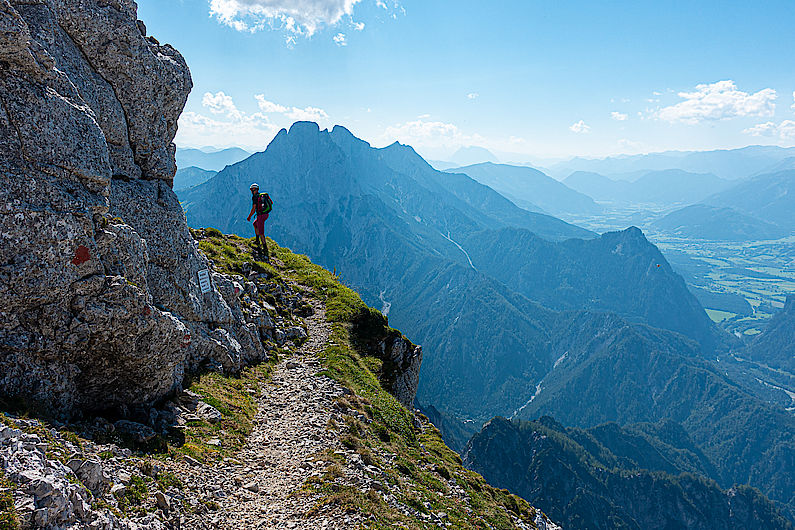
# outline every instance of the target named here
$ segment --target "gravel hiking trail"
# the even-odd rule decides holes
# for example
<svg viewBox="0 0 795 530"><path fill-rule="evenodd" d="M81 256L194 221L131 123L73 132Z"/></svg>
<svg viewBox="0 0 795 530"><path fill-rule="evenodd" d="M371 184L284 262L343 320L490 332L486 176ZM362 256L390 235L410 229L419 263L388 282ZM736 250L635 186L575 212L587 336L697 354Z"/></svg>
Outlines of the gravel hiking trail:
<svg viewBox="0 0 795 530"><path fill-rule="evenodd" d="M346 393L342 386L320 373L322 368L318 360L329 340L331 329L325 318L325 307L315 302L313 315L306 318L308 340L291 355L281 360L259 398L259 409L253 430L245 447L234 458L213 466L187 466L188 482L203 484L209 495L215 497L219 510L208 514L196 515L185 521L183 528L210 528L222 530L301 528L330 529L347 529L357 527L361 521L357 514L333 513L321 509L308 518L307 513L316 505L316 499L309 495L296 493L310 476L321 476L326 465L313 457L326 449L340 449L339 433L326 428L334 412L334 399Z"/></svg>

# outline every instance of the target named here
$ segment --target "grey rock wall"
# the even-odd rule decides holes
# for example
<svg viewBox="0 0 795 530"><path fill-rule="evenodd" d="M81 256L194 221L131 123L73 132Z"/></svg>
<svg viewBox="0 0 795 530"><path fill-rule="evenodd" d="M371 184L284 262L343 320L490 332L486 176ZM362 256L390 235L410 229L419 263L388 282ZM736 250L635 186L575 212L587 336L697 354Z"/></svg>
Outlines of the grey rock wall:
<svg viewBox="0 0 795 530"><path fill-rule="evenodd" d="M186 63L175 49L146 36L132 0L0 0L0 396L18 396L59 414L155 401L179 389L185 372L207 362L237 371L246 361L266 357L256 325L248 323L235 296L222 296L225 279L215 275L212 292L201 294L196 273L209 264L198 251L171 186L175 170L173 137L192 83Z"/></svg>
<svg viewBox="0 0 795 530"><path fill-rule="evenodd" d="M390 367L387 384L388 389L400 403L410 410L413 410L413 406L416 395L420 368L422 361L422 346L415 345L403 336L391 336L379 344L382 358L389 363Z"/></svg>

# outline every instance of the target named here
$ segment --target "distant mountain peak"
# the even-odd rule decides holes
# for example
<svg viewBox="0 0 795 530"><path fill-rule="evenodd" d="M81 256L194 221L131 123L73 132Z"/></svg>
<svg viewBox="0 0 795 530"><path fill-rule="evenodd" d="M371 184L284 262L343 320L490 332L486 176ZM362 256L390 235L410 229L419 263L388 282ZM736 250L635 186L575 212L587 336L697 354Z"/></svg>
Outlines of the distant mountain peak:
<svg viewBox="0 0 795 530"><path fill-rule="evenodd" d="M296 134L300 135L313 134L318 134L320 131L319 125L315 122L309 121L297 121L290 127L289 132L290 135Z"/></svg>
<svg viewBox="0 0 795 530"><path fill-rule="evenodd" d="M498 162L498 158L488 150L482 147L476 146L466 146L458 149L452 156L450 160L460 165L470 165L485 162Z"/></svg>

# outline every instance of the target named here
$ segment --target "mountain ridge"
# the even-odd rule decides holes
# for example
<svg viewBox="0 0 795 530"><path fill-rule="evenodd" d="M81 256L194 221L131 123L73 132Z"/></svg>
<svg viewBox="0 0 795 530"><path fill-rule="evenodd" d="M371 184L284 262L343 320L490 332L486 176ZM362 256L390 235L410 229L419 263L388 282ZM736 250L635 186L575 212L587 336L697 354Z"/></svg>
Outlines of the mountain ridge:
<svg viewBox="0 0 795 530"><path fill-rule="evenodd" d="M643 170L649 171L656 170L678 169L695 172L713 173L721 177L731 179L740 179L765 170L785 158L793 156L795 148L783 148L776 146L765 146L755 145L737 149L723 149L708 151L669 151L636 155L621 155L599 159L592 159L577 157L568 161L553 164L548 167L556 177L564 177L575 171L590 171L610 175Z"/></svg>
<svg viewBox="0 0 795 530"><path fill-rule="evenodd" d="M516 166L487 162L447 170L448 173L463 173L494 189L525 209L566 216L575 214L579 215L600 213L602 209L587 195L571 189L566 184L549 177L539 170L524 166Z"/></svg>
<svg viewBox="0 0 795 530"><path fill-rule="evenodd" d="M196 167L208 171L221 171L225 166L233 164L246 158L252 154L238 147L225 148L209 152L200 149L190 148L180 148L178 147L176 151L176 162L179 169L191 167Z"/></svg>
<svg viewBox="0 0 795 530"><path fill-rule="evenodd" d="M566 526L576 528L623 528L644 529L681 527L706 529L763 527L788 529L792 527L771 502L754 489L743 487L722 490L713 482L669 467L669 473L659 468L668 466L658 451L647 444L643 450L643 438L614 424L606 424L588 430L565 428L546 415L535 422L518 422L495 417L467 445L464 462L499 487L508 487L540 506ZM599 431L611 433L612 446L604 446L605 438ZM634 459L628 467L623 461L628 458ZM512 465L503 465L507 459Z"/></svg>

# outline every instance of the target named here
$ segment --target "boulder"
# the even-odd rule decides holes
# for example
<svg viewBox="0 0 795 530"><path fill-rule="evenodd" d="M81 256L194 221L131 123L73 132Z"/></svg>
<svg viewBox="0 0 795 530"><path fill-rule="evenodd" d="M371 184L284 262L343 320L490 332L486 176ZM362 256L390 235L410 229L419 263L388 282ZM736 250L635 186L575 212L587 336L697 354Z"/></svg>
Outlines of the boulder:
<svg viewBox="0 0 795 530"><path fill-rule="evenodd" d="M156 436L156 432L150 427L146 425L132 421L126 420L120 420L114 423L116 432L124 436L128 437L136 443L145 443L150 441Z"/></svg>
<svg viewBox="0 0 795 530"><path fill-rule="evenodd" d="M220 422L222 418L222 414L214 407L204 402L199 402L199 404L196 412L199 417L211 423L216 423Z"/></svg>

